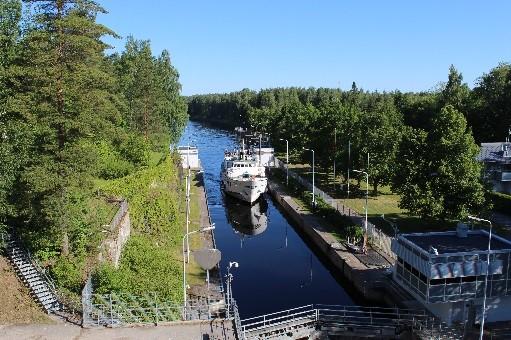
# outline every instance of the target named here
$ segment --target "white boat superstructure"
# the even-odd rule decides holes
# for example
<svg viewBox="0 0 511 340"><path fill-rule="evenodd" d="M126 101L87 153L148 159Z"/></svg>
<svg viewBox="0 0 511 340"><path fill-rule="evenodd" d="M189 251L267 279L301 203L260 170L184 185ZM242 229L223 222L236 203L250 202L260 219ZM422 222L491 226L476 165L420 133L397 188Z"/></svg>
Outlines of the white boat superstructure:
<svg viewBox="0 0 511 340"><path fill-rule="evenodd" d="M267 179L265 173L265 167L261 165L258 159L251 154L247 154L244 149L231 152L225 152L224 161L222 165L222 182L225 193L247 202L252 203L256 201L266 190L267 184Z"/></svg>

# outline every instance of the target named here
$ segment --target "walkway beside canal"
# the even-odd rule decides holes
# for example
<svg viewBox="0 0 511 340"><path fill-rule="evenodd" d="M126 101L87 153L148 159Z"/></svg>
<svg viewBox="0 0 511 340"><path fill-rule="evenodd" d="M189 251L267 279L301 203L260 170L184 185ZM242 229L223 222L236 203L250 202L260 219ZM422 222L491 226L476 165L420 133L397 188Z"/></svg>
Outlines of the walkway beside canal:
<svg viewBox="0 0 511 340"><path fill-rule="evenodd" d="M355 288L365 299L408 308L415 308L419 307L413 298L407 293L392 285L390 277L390 268L393 264L393 259L383 256L373 250L369 250L369 255L380 257L380 265L371 265L369 261L362 261L359 255L352 252L339 242L333 234L337 229L323 219L302 208L291 196L287 195L283 187L273 180L268 186L269 191L277 202L294 222L298 228L321 252L330 262ZM331 246L335 244L335 249Z"/></svg>
<svg viewBox="0 0 511 340"><path fill-rule="evenodd" d="M166 340L189 339L236 340L231 320L214 320L210 321L196 321L169 323L156 326L144 326L113 328L83 328L70 324L40 324L0 326L0 339L38 339L65 340L69 339L84 340L123 339L129 340L150 339L164 339Z"/></svg>

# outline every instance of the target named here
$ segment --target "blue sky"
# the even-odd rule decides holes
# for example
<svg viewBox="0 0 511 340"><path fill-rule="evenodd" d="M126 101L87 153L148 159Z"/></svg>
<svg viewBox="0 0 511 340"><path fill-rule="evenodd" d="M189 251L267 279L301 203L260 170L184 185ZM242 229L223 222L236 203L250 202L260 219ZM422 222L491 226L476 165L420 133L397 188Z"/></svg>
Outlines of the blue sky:
<svg viewBox="0 0 511 340"><path fill-rule="evenodd" d="M352 1L222 0L199 1L195 0L170 1L164 0L99 0L110 13L99 17L98 21L108 26L124 38L130 34L139 39L150 39L154 54L169 49L174 66L179 70L184 95L234 91L246 88L255 89L285 86L350 88L352 81L366 90L388 90L417 91L433 89L439 82L446 80L449 65L454 64L463 75L466 82L472 87L477 78L499 63L511 61L511 25L509 21L511 1L430 0L426 1ZM108 39L109 43L120 49L125 41Z"/></svg>

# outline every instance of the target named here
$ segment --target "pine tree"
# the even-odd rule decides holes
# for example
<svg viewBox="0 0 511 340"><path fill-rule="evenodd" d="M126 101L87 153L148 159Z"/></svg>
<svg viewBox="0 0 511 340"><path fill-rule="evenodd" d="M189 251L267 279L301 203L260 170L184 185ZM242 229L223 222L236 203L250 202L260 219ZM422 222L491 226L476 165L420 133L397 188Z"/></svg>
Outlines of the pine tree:
<svg viewBox="0 0 511 340"><path fill-rule="evenodd" d="M18 43L20 35L19 25L21 18L21 1L17 0L8 0L0 2L0 161L0 230L5 223L7 218L15 214L13 205L11 201L11 195L18 175L20 170L27 158L27 147L29 135L27 126L21 121L19 116L9 108L11 99L15 90L14 86L16 67L16 57L18 53Z"/></svg>
<svg viewBox="0 0 511 340"><path fill-rule="evenodd" d="M112 93L115 80L109 72L104 60L104 52L108 46L100 40L104 35L115 35L111 30L95 22L96 15L105 11L92 0L45 0L28 2L34 7L33 23L23 39L23 66L25 83L23 89L17 96L17 100L26 104L20 108L20 113L35 131L35 142L32 150L37 156L33 158L22 174L23 191L26 195L25 202L30 202L26 210L34 225L47 226L46 235L52 235L55 242L60 243L63 255L69 252L68 233L72 226L73 216L70 207L86 199L85 191L90 187L90 176L94 173L95 154L88 141L106 137L113 131L120 118Z"/></svg>

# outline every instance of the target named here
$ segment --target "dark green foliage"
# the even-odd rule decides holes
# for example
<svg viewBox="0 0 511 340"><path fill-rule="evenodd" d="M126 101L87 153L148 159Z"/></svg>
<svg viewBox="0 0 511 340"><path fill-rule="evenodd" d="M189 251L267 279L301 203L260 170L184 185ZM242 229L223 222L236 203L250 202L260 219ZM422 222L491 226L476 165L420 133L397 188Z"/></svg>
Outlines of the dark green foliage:
<svg viewBox="0 0 511 340"><path fill-rule="evenodd" d="M187 119L185 102L181 95L177 72L170 62L169 52L165 51L158 57L154 57L147 42L128 41L128 50L120 55L106 56L108 47L103 41L104 36L117 36L110 29L96 22L96 15L106 12L92 0L41 0L25 1L26 10L22 16L22 3L17 0L0 1L0 230L9 224L25 242L35 256L47 265L58 284L68 292L79 293L83 281L96 260L99 245L105 236L103 226L109 223L117 207L99 194L98 185L150 168L152 159L160 160L163 153L167 153L169 143L178 139ZM171 197L168 201L146 202L149 212L143 218L155 225L166 226L157 219L163 216L172 224L169 214L174 211L175 197ZM151 157L151 150L161 151L160 155ZM127 198L135 201L140 190ZM159 217L151 220L151 210Z"/></svg>
<svg viewBox="0 0 511 340"><path fill-rule="evenodd" d="M429 133L419 130L408 129L397 156L401 160L397 164L395 176L393 183L393 190L401 195L400 207L422 217L437 217L459 219L465 218L470 213L480 212L484 207L484 188L481 177L481 164L475 160L479 150L467 126L466 121L462 114L449 104L435 116L432 123L432 129Z"/></svg>
<svg viewBox="0 0 511 340"><path fill-rule="evenodd" d="M270 133L275 147L281 151L285 146L283 139L289 140L290 152L295 153L304 147L314 149L317 163L328 169L332 167L335 158L337 174L346 172L347 168L368 171L374 195L378 193L378 186L391 184L403 196L402 207L422 216L440 216L446 218L458 218L485 208L484 188L480 182L480 166L473 160L479 151L474 142L504 141L511 126L511 67L504 62L480 78L476 87L472 91L464 81L462 75L454 66L450 66L447 81L434 91L415 93L402 93L398 91L390 93L364 92L354 82L350 91L320 88L279 88L262 90L256 93L248 90L226 94L211 94L188 97L190 118L221 124L229 128L239 125ZM311 162L309 153L301 155L301 162ZM348 161L348 143L351 143L351 165ZM359 181L364 177L351 175Z"/></svg>
<svg viewBox="0 0 511 340"><path fill-rule="evenodd" d="M511 195L495 192L492 192L488 193L490 199L493 205L494 210L505 214L509 214L511 211Z"/></svg>
<svg viewBox="0 0 511 340"><path fill-rule="evenodd" d="M181 88L178 79L179 75L171 63L169 51L164 50L158 58L153 57L149 40L137 40L130 36L127 40L125 50L120 55L115 55L111 58L119 80L120 91L127 102L123 113L128 126L136 131L143 133L147 141L150 134L164 132L171 136L174 142L180 134L188 118L186 103L180 95Z"/></svg>
<svg viewBox="0 0 511 340"><path fill-rule="evenodd" d="M360 226L356 225L352 225L345 228L342 233L343 238L358 241L362 239L364 235L364 229Z"/></svg>
<svg viewBox="0 0 511 340"><path fill-rule="evenodd" d="M175 250L180 248L182 233L182 219L179 214L177 203L179 182L172 158L168 157L158 165L153 166L123 178L106 183L101 189L113 195L125 197L130 203L130 213L132 233L130 238L123 251L121 264L119 270L115 270L109 265L102 266L94 275L95 285L98 293L104 293L112 291L129 292L141 296L145 291L158 292L159 296L176 301L182 301L182 291L180 285L182 281L181 258L181 252Z"/></svg>
<svg viewBox="0 0 511 340"><path fill-rule="evenodd" d="M470 94L470 91L467 84L462 82L463 81L463 77L461 73L457 71L454 65L450 65L449 71L448 80L440 94L439 103L439 107L445 107L446 105L450 105L457 110L461 112L465 113L468 102L467 101Z"/></svg>
<svg viewBox="0 0 511 340"><path fill-rule="evenodd" d="M28 157L28 145L31 139L30 127L26 124L13 112L8 107L8 99L13 95L12 80L16 67L16 56L18 52L18 41L20 32L18 26L21 19L21 1L17 0L9 0L0 2L0 228L3 228L7 215L15 215L16 208L12 203L11 196L20 170L24 165Z"/></svg>
<svg viewBox="0 0 511 340"><path fill-rule="evenodd" d="M478 142L495 142L504 141L507 136L511 127L511 65L507 63L502 63L485 74L478 80L477 85L471 93L471 98L470 107L468 110L468 119L474 132L475 137Z"/></svg>

